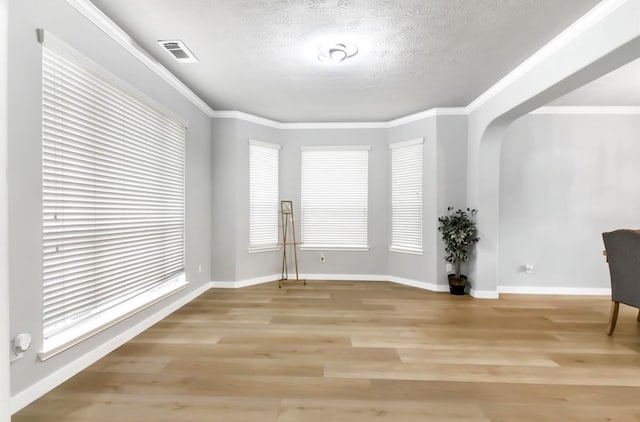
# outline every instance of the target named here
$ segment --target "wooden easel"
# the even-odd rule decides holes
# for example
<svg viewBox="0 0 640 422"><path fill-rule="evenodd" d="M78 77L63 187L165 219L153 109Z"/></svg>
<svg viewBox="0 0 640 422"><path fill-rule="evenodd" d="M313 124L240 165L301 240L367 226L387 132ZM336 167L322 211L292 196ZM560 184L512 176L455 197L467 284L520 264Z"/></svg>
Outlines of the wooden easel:
<svg viewBox="0 0 640 422"><path fill-rule="evenodd" d="M289 279L287 252L287 246L293 246L293 254L295 266L296 281L300 281L298 269L297 244L295 230L295 221L292 201L288 200L283 200L279 202L281 207L280 213L281 213L283 249L282 273L281 278L278 283L278 287L281 288L281 282ZM306 280L302 280L305 286L306 284Z"/></svg>

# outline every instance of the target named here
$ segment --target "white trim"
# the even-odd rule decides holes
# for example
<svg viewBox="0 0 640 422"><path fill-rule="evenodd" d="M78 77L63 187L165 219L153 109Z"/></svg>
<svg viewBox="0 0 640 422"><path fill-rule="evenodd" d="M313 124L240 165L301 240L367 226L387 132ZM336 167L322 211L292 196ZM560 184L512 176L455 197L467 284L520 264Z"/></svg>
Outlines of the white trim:
<svg viewBox="0 0 640 422"><path fill-rule="evenodd" d="M572 41L590 29L624 4L628 0L604 0L597 5L574 23L528 58L487 90L466 107L467 114L475 111L487 102L498 95L514 82L556 53Z"/></svg>
<svg viewBox="0 0 640 422"><path fill-rule="evenodd" d="M164 307L149 317L90 351L20 392L11 397L10 410L12 414L17 412L29 404L108 354L172 313L207 291L211 287L211 283L206 283L198 288Z"/></svg>
<svg viewBox="0 0 640 422"><path fill-rule="evenodd" d="M479 96L466 107L450 107L434 108L388 121L378 122L307 122L293 123L281 122L239 111L227 110L215 111L166 68L157 61L118 26L88 0L67 0L68 3L175 89L211 118L232 118L250 122L277 129L293 130L300 129L375 129L392 128L436 116L465 116L471 113L496 96L523 75L557 52L563 47L601 21L625 3L628 0L604 0L596 6ZM586 114L596 114L595 110L599 110L597 114L638 114L635 107L597 107ZM576 107L571 114L583 114L585 108Z"/></svg>
<svg viewBox="0 0 640 422"><path fill-rule="evenodd" d="M369 151L373 148L369 145L357 146L311 146L304 145L300 147L302 151Z"/></svg>
<svg viewBox="0 0 640 422"><path fill-rule="evenodd" d="M248 253L252 254L256 253L269 252L278 251L282 248L281 247L280 245L274 245L270 246L257 246L249 247L248 249Z"/></svg>
<svg viewBox="0 0 640 422"><path fill-rule="evenodd" d="M477 290L472 288L470 291L470 296L471 296L478 299L498 299L499 297L499 293L496 289L495 291L491 290Z"/></svg>
<svg viewBox="0 0 640 422"><path fill-rule="evenodd" d="M333 251L356 252L361 252L370 250L369 246L343 246L321 245L300 245L298 250L305 251Z"/></svg>
<svg viewBox="0 0 640 422"><path fill-rule="evenodd" d="M115 325L186 288L188 284L183 274L153 290L138 296L120 305L114 307L105 312L100 314L95 318L67 329L61 333L44 340L43 345L43 350L38 353L40 360L45 361L54 356Z"/></svg>
<svg viewBox="0 0 640 422"><path fill-rule="evenodd" d="M424 138L418 138L411 140L398 142L389 144L389 149L392 150L397 148L401 148L416 145L423 144L424 142Z"/></svg>
<svg viewBox="0 0 640 422"><path fill-rule="evenodd" d="M416 255L423 255L423 250L421 249L416 249L403 247L399 246L391 245L389 249L390 252L407 254Z"/></svg>
<svg viewBox="0 0 640 422"><path fill-rule="evenodd" d="M393 120L386 122L386 128L392 128L422 120L427 118L439 116L464 116L468 115L468 111L466 107L449 107L445 108L434 108L413 114Z"/></svg>
<svg viewBox="0 0 640 422"><path fill-rule="evenodd" d="M390 282L431 291L436 292L449 292L449 286L444 284L429 283L427 282L410 279L399 277L392 276L388 276L387 279Z"/></svg>
<svg viewBox="0 0 640 422"><path fill-rule="evenodd" d="M280 123L278 128L285 130L300 130L311 129L315 130L338 129L384 129L388 127L388 122L302 122L300 123Z"/></svg>
<svg viewBox="0 0 640 422"><path fill-rule="evenodd" d="M359 274L327 274L307 273L303 273L305 274L300 274L300 278L305 280L328 281L364 281L362 282L371 281L389 281L389 277L385 275Z"/></svg>
<svg viewBox="0 0 640 422"><path fill-rule="evenodd" d="M533 115L550 114L588 115L595 115L599 114L604 115L640 115L640 106L543 106L529 113Z"/></svg>
<svg viewBox="0 0 640 422"><path fill-rule="evenodd" d="M67 0L68 5L69 4L93 23L106 34L120 45L171 86L202 111L209 117L214 117L214 110L180 80L161 64L139 45L124 31L100 10L90 0Z"/></svg>
<svg viewBox="0 0 640 422"><path fill-rule="evenodd" d="M577 295L600 296L611 296L611 288L594 288L572 287L540 286L525 286L503 285L497 287L498 293L513 294L547 295Z"/></svg>
<svg viewBox="0 0 640 422"><path fill-rule="evenodd" d="M252 139L249 139L249 145L252 146L256 146L273 149L278 150L279 150L283 147L279 144L273 143Z"/></svg>
<svg viewBox="0 0 640 422"><path fill-rule="evenodd" d="M249 122L272 128L279 129L281 128L282 123L277 121L265 118L247 113L239 111L227 111L223 110L221 111L214 111L210 117L215 118L230 118Z"/></svg>
<svg viewBox="0 0 640 422"><path fill-rule="evenodd" d="M271 275L265 276L248 279L236 281L212 281L210 284L211 288L220 288L224 289L229 288L233 289L246 287L261 284L268 283L280 280L282 274L275 274Z"/></svg>
<svg viewBox="0 0 640 422"><path fill-rule="evenodd" d="M387 129L422 120L427 118L439 116L465 116L468 114L465 107L451 107L447 108L434 108L389 121L367 122L305 122L293 123L281 122L238 111L214 111L211 117L216 118L232 118L249 122L277 129L286 130L301 130L310 129L314 130L333 129Z"/></svg>
<svg viewBox="0 0 640 422"><path fill-rule="evenodd" d="M0 422L10 422L10 413L9 409L10 397L10 360L9 345L11 339L9 321L10 314L9 310L8 237L8 184L7 180L8 156L8 96L7 92L8 82L8 0L0 0Z"/></svg>

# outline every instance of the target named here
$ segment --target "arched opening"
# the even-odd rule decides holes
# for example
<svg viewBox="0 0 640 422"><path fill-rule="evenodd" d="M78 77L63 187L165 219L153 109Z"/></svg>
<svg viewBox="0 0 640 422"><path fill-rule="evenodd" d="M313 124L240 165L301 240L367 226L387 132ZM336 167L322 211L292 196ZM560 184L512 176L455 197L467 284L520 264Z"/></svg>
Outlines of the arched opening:
<svg viewBox="0 0 640 422"><path fill-rule="evenodd" d="M640 29L637 24L638 3L627 2L616 6L605 18L561 47L554 53L521 75L502 91L473 111L469 119L469 157L468 204L479 209L478 223L482 240L478 243L477 252L472 268L472 296L490 298L498 296L498 274L500 214L500 156L507 129L516 119L638 58L640 49ZM594 40L600 40L600 44L594 44Z"/></svg>
<svg viewBox="0 0 640 422"><path fill-rule="evenodd" d="M500 198L498 290L505 292L554 293L608 293L609 275L601 252L603 248L601 233L619 228L636 228L640 223L636 214L640 207L640 175L637 165L640 158L640 58L616 70L532 113L515 120L507 129L501 151L500 174Z"/></svg>

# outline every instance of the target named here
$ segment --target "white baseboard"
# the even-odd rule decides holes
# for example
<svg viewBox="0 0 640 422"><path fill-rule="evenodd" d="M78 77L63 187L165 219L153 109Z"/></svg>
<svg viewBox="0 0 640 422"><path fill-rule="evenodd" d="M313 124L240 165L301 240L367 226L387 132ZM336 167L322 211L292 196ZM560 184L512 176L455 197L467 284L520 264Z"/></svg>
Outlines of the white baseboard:
<svg viewBox="0 0 640 422"><path fill-rule="evenodd" d="M306 273L299 275L301 279L312 280L340 281L389 281L389 277L385 275L359 274L312 274Z"/></svg>
<svg viewBox="0 0 640 422"><path fill-rule="evenodd" d="M239 288L251 286L275 281L280 280L281 274L274 274L271 275L254 278L236 281L212 281L210 284L211 288Z"/></svg>
<svg viewBox="0 0 640 422"><path fill-rule="evenodd" d="M472 288L470 291L470 295L475 298L482 299L497 299L499 298L499 294L498 290L477 290Z"/></svg>
<svg viewBox="0 0 640 422"><path fill-rule="evenodd" d="M508 294L526 294L549 295L587 295L594 296L592 295L611 296L611 288L591 288L569 287L541 286L520 286L502 285L504 286L497 286L498 292Z"/></svg>
<svg viewBox="0 0 640 422"><path fill-rule="evenodd" d="M207 291L211 287L211 283L205 283L197 289L169 304L144 320L109 340L77 359L40 380L26 389L12 396L10 400L10 413L14 414L32 402L105 356L161 320Z"/></svg>
<svg viewBox="0 0 640 422"><path fill-rule="evenodd" d="M394 283L423 289L436 292L449 292L449 286L440 284L431 283L398 277L392 276L388 276L386 280Z"/></svg>

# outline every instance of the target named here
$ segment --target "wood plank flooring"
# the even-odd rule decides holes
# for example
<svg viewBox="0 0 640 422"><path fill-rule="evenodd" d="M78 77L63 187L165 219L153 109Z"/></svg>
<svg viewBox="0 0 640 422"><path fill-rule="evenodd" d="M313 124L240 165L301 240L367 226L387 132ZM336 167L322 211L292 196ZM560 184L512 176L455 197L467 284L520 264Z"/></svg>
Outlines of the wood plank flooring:
<svg viewBox="0 0 640 422"><path fill-rule="evenodd" d="M280 289L273 283L236 290L215 289L208 292L13 416L13 422L164 422L259 421L263 422L368 421L640 421L640 329L635 309L621 306L618 326L613 337L606 336L610 300L604 297L503 295L499 300L483 300L430 292L383 282L337 282L311 281L306 285L287 283Z"/></svg>

